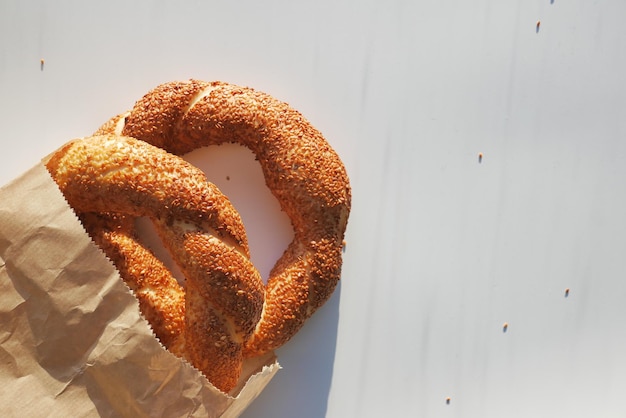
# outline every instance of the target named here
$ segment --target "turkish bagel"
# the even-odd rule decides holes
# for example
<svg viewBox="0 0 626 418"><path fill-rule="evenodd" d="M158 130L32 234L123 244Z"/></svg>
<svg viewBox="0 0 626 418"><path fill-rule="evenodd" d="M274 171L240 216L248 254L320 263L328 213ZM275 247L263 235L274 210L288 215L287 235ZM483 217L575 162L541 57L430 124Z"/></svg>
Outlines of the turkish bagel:
<svg viewBox="0 0 626 418"><path fill-rule="evenodd" d="M252 150L260 164L268 187L290 219L294 230L294 239L272 269L267 282L263 314L250 341L245 345L245 356L259 355L279 347L291 338L311 315L330 297L340 279L343 240L351 204L351 191L347 174L341 160L322 135L297 110L265 93L249 88L221 82L207 82L192 80L185 82L169 82L156 87L137 102L129 113L118 116L103 127L142 140L180 156L203 146L227 143L238 143Z"/></svg>
<svg viewBox="0 0 626 418"><path fill-rule="evenodd" d="M295 236L271 271L265 287L258 291L259 276L249 260L247 239L238 215L230 203L224 204L211 215L194 213L202 222L191 220L188 215L154 214L119 208L130 216L151 216L169 251L174 253L187 279L186 286L196 286L194 279L190 284L187 275L205 263L200 260L185 261L189 254L177 248L196 248L185 240L189 233L206 238L217 236L232 254L238 253L234 266L211 266L220 272L219 285L208 285L205 293L216 287L233 285L223 277L238 276L236 294L246 293L246 304L219 315L228 324L217 340L233 340L241 345L241 356L250 357L260 355L277 348L289 340L331 295L340 279L343 241L351 204L351 192L348 177L340 159L321 134L298 112L285 103L254 89L225 83L192 80L185 82L171 82L160 85L141 98L130 111L113 118L96 131L94 138L121 138L125 141L145 142L153 147L180 156L200 147L226 143L238 143L252 150L260 164L267 186L291 221ZM116 264L133 263L138 244L132 228L123 216L111 214L116 208L93 205L93 198L85 197L84 207L79 203L77 212L94 213L98 215L82 215L83 222L92 226L90 235L99 236L100 244ZM174 289L174 295L184 294L185 306L176 308L164 305L181 304L179 295L169 302L160 300L148 303L156 317L191 316L189 289ZM189 350L187 339L190 323L186 318L185 323L162 331L173 352ZM185 207L189 192L173 186L171 192L182 194L163 205L169 209ZM231 318L241 307L249 319L237 320ZM75 175L86 177L85 184L95 180L81 168ZM171 191L160 192L139 185L142 192L163 195ZM215 252L204 258L223 259L223 252ZM230 381L220 388L227 392L232 386ZM103 177L118 171L108 168ZM200 206L196 197L191 211ZM214 299L199 291L192 294ZM149 253L145 259L158 264ZM128 245L117 245L128 237ZM260 301L261 308L256 312L254 308ZM217 224L205 224L209 218ZM214 275L203 280L216 280ZM194 193L206 193L195 188ZM112 196L109 189L102 192ZM252 276L247 282L243 276Z"/></svg>

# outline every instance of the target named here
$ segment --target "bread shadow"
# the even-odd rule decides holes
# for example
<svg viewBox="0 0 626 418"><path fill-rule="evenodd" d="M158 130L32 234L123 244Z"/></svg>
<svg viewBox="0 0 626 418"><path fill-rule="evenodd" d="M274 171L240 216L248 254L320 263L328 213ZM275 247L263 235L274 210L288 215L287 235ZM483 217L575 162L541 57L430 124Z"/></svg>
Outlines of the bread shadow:
<svg viewBox="0 0 626 418"><path fill-rule="evenodd" d="M280 370L260 395L240 417L244 418L277 418L286 417L315 418L326 416L334 366L337 338L341 285L340 281L333 295L308 321L299 333L276 352L280 364L283 370Z"/></svg>

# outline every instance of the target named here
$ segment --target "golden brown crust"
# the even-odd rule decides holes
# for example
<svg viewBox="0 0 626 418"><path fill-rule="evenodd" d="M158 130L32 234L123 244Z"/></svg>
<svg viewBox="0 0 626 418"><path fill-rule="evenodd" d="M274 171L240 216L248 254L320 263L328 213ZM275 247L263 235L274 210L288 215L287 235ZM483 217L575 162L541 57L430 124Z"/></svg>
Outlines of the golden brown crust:
<svg viewBox="0 0 626 418"><path fill-rule="evenodd" d="M106 135L71 142L51 158L47 166L71 206L83 212L118 212L138 216L148 216L161 219L193 219L196 224L206 230L214 231L220 238L239 249L245 254L249 253L247 239L240 217L229 201L206 177L200 170L176 156L132 138Z"/></svg>
<svg viewBox="0 0 626 418"><path fill-rule="evenodd" d="M227 393L235 386L241 369L244 342L250 337L261 315L264 293L262 281L249 260L247 240L241 219L226 197L206 179L203 173L180 158L139 140L113 135L103 135L72 141L56 152L45 165L69 203L86 222L86 227L113 260L142 301L150 306L145 316L156 316L158 322L168 316L179 319L183 309L186 323L161 330L165 340L170 339L173 353L182 350L185 357L203 372L216 387ZM180 307L180 290L172 278L158 275L159 266L152 264L153 256L143 250L130 233L132 227L125 225L126 218L104 215L100 218L87 213L104 211L151 218L186 278L185 307ZM157 269L154 276L145 274L153 268ZM217 292L218 296L210 298L206 295ZM158 291L151 286L163 286Z"/></svg>
<svg viewBox="0 0 626 418"><path fill-rule="evenodd" d="M309 316L328 299L340 277L342 244L350 208L351 194L348 178L341 160L319 132L302 115L287 104L254 89L218 82L209 83L195 80L185 82L172 82L159 86L139 100L124 121L123 133L143 140L177 154L182 154L202 146L230 142L236 142L251 148L261 165L267 185L291 219L295 234L294 240L276 264L268 281L263 316L252 339L246 344L246 356L258 355L278 347L291 338L301 327Z"/></svg>

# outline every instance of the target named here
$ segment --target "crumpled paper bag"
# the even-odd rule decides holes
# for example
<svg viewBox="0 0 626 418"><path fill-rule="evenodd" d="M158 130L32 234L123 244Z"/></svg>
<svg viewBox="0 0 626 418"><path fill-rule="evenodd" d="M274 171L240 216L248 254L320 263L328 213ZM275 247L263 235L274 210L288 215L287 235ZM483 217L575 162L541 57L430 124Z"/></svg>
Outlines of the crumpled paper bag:
<svg viewBox="0 0 626 418"><path fill-rule="evenodd" d="M237 416L256 398L280 367L273 353L245 363L236 398L227 396L217 390L193 367L171 354L162 347L139 312L138 303L113 266L87 235L43 165L38 165L0 190L0 416L47 417L198 417Z"/></svg>

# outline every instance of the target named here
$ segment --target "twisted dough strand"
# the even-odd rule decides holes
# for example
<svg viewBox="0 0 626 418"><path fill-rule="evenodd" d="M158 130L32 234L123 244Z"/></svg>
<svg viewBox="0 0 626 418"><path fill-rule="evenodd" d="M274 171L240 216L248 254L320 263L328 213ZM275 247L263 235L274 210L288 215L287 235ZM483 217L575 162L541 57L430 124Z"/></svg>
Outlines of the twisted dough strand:
<svg viewBox="0 0 626 418"><path fill-rule="evenodd" d="M184 328L185 314L185 291L164 264L149 250L140 243L135 231L133 218L125 215L108 213L85 212L78 215L85 229L94 241L111 260L115 265L121 277L133 292L139 301L140 309L146 319L151 325L154 332L164 346L173 353L181 357L185 356Z"/></svg>
<svg viewBox="0 0 626 418"><path fill-rule="evenodd" d="M133 138L107 135L69 142L52 156L47 166L64 195L73 207L85 212L102 212L125 213L138 217L145 216L169 220L176 219L191 219L205 230L212 232L247 256L249 252L247 238L239 214L216 186L209 182L200 170L181 159Z"/></svg>
<svg viewBox="0 0 626 418"><path fill-rule="evenodd" d="M299 330L307 319L330 297L340 277L342 244L350 209L351 195L347 174L339 158L320 133L296 110L264 93L252 89L219 82L210 83L193 80L187 82L174 82L161 85L140 99L129 114L120 116L108 124L106 129L116 128L126 135L141 139L154 145L179 155L203 146L231 142L239 143L250 148L259 160L267 185L291 220L294 230L294 239L271 271L267 286L262 317L245 349L245 356L259 355L281 346Z"/></svg>
<svg viewBox="0 0 626 418"><path fill-rule="evenodd" d="M93 137L70 142L54 154L46 164L49 171L69 203L78 213L107 212L150 217L186 277L185 314L184 329L177 328L172 332L183 332L182 343L173 336L175 350L182 346L184 355L193 365L200 369L215 386L226 393L236 386L242 367L244 342L250 338L261 315L264 293L262 281L250 261L247 240L239 215L215 186L208 182L202 172L179 158L141 141L131 138L110 135ZM112 249L125 248L121 253L122 261L132 258L137 247L133 240L128 246L110 234L103 233ZM130 229L123 228L123 219L105 215L102 219L119 223L121 236ZM135 284L149 295L153 281ZM81 215L91 227L103 227L87 215Z"/></svg>

